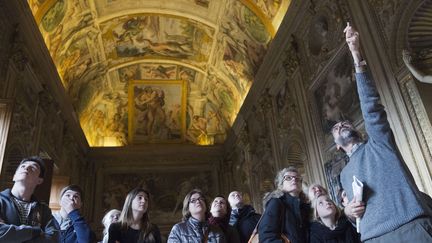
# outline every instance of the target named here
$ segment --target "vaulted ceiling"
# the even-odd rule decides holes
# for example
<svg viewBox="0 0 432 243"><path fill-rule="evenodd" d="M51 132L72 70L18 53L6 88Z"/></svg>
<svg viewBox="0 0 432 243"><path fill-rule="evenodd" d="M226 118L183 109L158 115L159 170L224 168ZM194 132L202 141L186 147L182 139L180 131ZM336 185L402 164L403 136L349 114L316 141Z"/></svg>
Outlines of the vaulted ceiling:
<svg viewBox="0 0 432 243"><path fill-rule="evenodd" d="M223 143L230 128L253 82L255 75L289 5L290 0L66 0L29 0L29 4L66 91L70 96L81 126L90 146L124 146L130 144L153 143L192 143L202 145Z"/></svg>

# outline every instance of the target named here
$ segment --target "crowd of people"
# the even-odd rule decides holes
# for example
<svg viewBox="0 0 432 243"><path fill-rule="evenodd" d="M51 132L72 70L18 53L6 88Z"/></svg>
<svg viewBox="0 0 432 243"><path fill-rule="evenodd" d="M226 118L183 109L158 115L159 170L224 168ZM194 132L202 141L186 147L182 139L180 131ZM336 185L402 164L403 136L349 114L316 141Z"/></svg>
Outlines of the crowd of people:
<svg viewBox="0 0 432 243"><path fill-rule="evenodd" d="M223 195L217 195L209 205L206 196L199 188L188 192L183 201L182 221L173 226L168 238L169 243L208 242L247 243L253 234L254 230L259 226L260 242L265 242L272 237L276 237L281 232L286 232L292 242L307 242L310 209L310 202L315 202L313 217L315 221L320 223L310 228L312 237L315 228L322 233L327 226L331 232L337 226L341 233L350 226L347 220L341 221L342 216L339 210L327 195L327 190L318 184L313 184L309 190L310 199L301 191L302 180L297 170L293 167L283 169L277 176L276 183L278 189L267 196L266 203L266 213L261 217L250 204L245 204L241 192L237 191L231 192L226 199ZM77 243L96 242L97 238L80 212L84 195L82 189L77 185L70 185L62 189L60 193L60 210L53 214L46 204L39 202L33 195L35 188L44 181L45 169L44 161L38 157L30 157L22 160L13 177L14 183L13 187L0 193L0 242L54 242ZM127 194L122 210L113 209L107 212L102 221L104 228L101 243L125 243L143 242L161 243L162 239L158 226L152 223L149 217L150 193L143 188L135 188ZM320 232L317 237L323 237ZM284 208L279 206L287 204Z"/></svg>
<svg viewBox="0 0 432 243"><path fill-rule="evenodd" d="M264 210L262 215L258 214L252 206L244 203L241 191L232 191L226 199L223 195L217 195L209 205L208 198L201 190L195 189L187 193L183 201L182 220L173 226L168 237L168 243L247 243L258 234L259 242L269 243L273 242L310 243L323 242L339 243L348 242L432 242L432 201L430 197L419 190L398 150L375 84L368 72L366 63L361 56L358 32L348 25L345 30L346 40L354 61L359 98L368 140L364 139L350 121L342 121L335 124L331 130L337 149L343 150L349 158L349 162L342 171L340 176L342 189L337 197L342 207L338 207L328 194L327 190L319 184L312 184L306 192L302 190L303 180L298 170L294 167L287 167L278 172L275 179L275 190L265 195L263 200ZM60 212L52 214L48 206L38 201L33 195L35 188L43 182L45 171L44 161L38 157L29 157L21 161L13 177L14 186L0 193L0 242L55 242L80 243L95 242L97 238L83 217L80 212L84 195L82 189L76 185L67 186L60 193ZM158 226L153 224L149 216L150 193L142 188L135 188L128 193L121 211L114 209L108 212L102 221L105 228L102 236L102 243L160 243L162 239ZM353 187L353 177L363 185L362 198Z"/></svg>

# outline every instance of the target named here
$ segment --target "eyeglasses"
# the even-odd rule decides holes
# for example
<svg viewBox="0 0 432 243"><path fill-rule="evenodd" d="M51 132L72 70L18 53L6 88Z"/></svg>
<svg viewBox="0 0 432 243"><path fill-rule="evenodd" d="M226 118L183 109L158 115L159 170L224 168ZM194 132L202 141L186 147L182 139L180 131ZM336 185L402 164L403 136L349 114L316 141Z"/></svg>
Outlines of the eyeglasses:
<svg viewBox="0 0 432 243"><path fill-rule="evenodd" d="M285 175L283 178L284 181L291 181L295 180L298 181L302 181L302 178L298 176L293 176Z"/></svg>
<svg viewBox="0 0 432 243"><path fill-rule="evenodd" d="M190 199L190 201L189 202L193 204L197 202L197 201L204 202L205 198L203 197L198 197L200 198L196 198Z"/></svg>

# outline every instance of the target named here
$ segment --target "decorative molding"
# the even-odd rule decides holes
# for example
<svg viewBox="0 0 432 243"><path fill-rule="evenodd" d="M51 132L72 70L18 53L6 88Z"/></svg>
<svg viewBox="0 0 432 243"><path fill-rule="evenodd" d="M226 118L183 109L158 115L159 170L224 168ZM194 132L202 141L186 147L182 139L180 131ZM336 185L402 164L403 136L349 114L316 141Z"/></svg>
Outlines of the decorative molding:
<svg viewBox="0 0 432 243"><path fill-rule="evenodd" d="M432 66L430 61L432 57L432 41L430 37L432 34L432 0L427 0L421 5L420 5L410 20L409 27L406 34L409 49L412 51L413 59L414 63L420 68L428 72L426 73L432 72Z"/></svg>
<svg viewBox="0 0 432 243"><path fill-rule="evenodd" d="M400 84L403 97L406 102L408 111L410 115L414 128L415 132L420 143L422 153L426 160L416 163L416 166L420 168L425 168L419 170L421 177L416 179L421 179L425 191L428 192L432 191L432 183L431 179L430 174L432 174L432 166L426 161L432 161L432 133L431 124L426 112L415 82L411 76L408 75L401 79Z"/></svg>
<svg viewBox="0 0 432 243"><path fill-rule="evenodd" d="M9 61L10 43L10 39L14 29L13 28L7 20L6 18L0 18L0 53L3 53L3 55L0 55L0 77L5 77L8 67ZM1 80L0 78L0 98L6 98L7 96L7 87L8 85L7 80L2 78ZM6 13L4 11L4 1L0 1L0 15L5 17Z"/></svg>
<svg viewBox="0 0 432 243"><path fill-rule="evenodd" d="M348 6L345 0L338 0L334 1L311 1L311 5L307 16L306 16L300 21L302 24L296 31L296 35L299 39L298 43L299 54L301 66L302 78L305 82L306 88L315 79L315 75L319 73L318 71L324 68L326 64L338 49L344 40L343 30L347 21L349 20L348 10Z"/></svg>
<svg viewBox="0 0 432 243"><path fill-rule="evenodd" d="M250 139L248 131L247 126L244 126L242 130L241 130L239 135L238 138L238 143L239 141L238 145L243 148L245 148L249 143Z"/></svg>
<svg viewBox="0 0 432 243"><path fill-rule="evenodd" d="M432 127L429 119L424 108L423 103L418 92L417 87L412 79L405 83L406 90L406 94L410 99L412 105L413 111L412 109L412 114L417 118L419 127L416 128L421 128L422 134L424 138L424 142L421 144L424 146L426 145L428 148L428 154L427 152L428 157L427 161L432 161L432 153L431 155L432 147Z"/></svg>
<svg viewBox="0 0 432 243"><path fill-rule="evenodd" d="M285 70L286 75L289 79L292 76L299 66L300 60L298 56L298 44L294 35L291 36L292 39L290 45L285 51L285 58L282 62L282 64Z"/></svg>
<svg viewBox="0 0 432 243"><path fill-rule="evenodd" d="M397 0L368 0L369 7L374 14L374 16L378 22L379 29L381 33L385 40L383 44L388 47L389 40L392 33L396 27L394 24L397 17L403 1Z"/></svg>
<svg viewBox="0 0 432 243"><path fill-rule="evenodd" d="M8 136L10 124L12 116L12 110L13 102L12 100L8 100L0 99L0 175L1 173L1 168L3 168L3 159L5 154L5 150L8 139Z"/></svg>

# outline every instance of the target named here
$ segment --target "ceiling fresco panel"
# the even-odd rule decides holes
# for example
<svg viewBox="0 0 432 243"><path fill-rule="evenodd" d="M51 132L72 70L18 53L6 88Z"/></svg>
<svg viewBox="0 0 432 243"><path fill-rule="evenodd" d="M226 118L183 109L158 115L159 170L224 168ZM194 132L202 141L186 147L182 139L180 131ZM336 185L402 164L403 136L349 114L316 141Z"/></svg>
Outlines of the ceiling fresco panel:
<svg viewBox="0 0 432 243"><path fill-rule="evenodd" d="M218 38L221 44L217 46L219 54L215 55L216 58L220 58L217 62L220 71L230 78L240 94L244 97L247 93L252 83L253 79L264 56L271 37L264 26L253 12L239 2L230 0L227 14L231 17L222 22L221 32ZM228 21L233 19L235 21Z"/></svg>
<svg viewBox="0 0 432 243"><path fill-rule="evenodd" d="M282 2L282 0L252 0L252 1L262 12L268 19L273 19L277 14L281 6Z"/></svg>
<svg viewBox="0 0 432 243"><path fill-rule="evenodd" d="M127 141L128 136L127 132L128 118L127 107L128 101L126 92L118 89L110 89L104 81L100 81L97 85L92 85L90 94L92 94L85 107L79 114L79 120L90 146L123 146L128 144Z"/></svg>
<svg viewBox="0 0 432 243"><path fill-rule="evenodd" d="M28 0L28 3L32 11L33 15L37 15L36 14L39 10L44 4L47 1L45 0Z"/></svg>
<svg viewBox="0 0 432 243"><path fill-rule="evenodd" d="M214 29L191 20L175 18L166 16L144 15L138 16L126 16L108 21L101 24L102 35L105 47L106 56L115 64L137 59L147 58L156 59L168 59L179 60L203 68L208 60L213 40Z"/></svg>
<svg viewBox="0 0 432 243"><path fill-rule="evenodd" d="M144 1L130 0L94 0L97 14L101 18L116 16L120 12L134 12L141 11L139 12L166 13L174 13L179 14L180 12L182 16L189 16L197 19L201 19L214 24L218 18L218 10L223 1L217 0L148 0Z"/></svg>
<svg viewBox="0 0 432 243"><path fill-rule="evenodd" d="M141 78L139 78L144 80L153 79L160 79L173 80L177 78L177 67L176 65L168 64L169 65L163 64L141 64L140 66L140 70Z"/></svg>
<svg viewBox="0 0 432 243"><path fill-rule="evenodd" d="M148 0L144 1L128 0L28 0L29 4L67 93L71 99L84 133L90 146L123 146L142 143L164 143L181 142L208 145L223 143L251 86L274 34L289 5L290 0Z"/></svg>
<svg viewBox="0 0 432 243"><path fill-rule="evenodd" d="M227 86L227 85L215 76L211 74L208 79L201 79L199 72L196 79L189 81L190 90L188 98L188 122L186 138L189 141L197 144L206 145L218 143L223 143L226 137L227 132L233 121L233 115L237 108L236 102L237 97L234 95L238 93ZM199 89L204 91L202 93L198 91Z"/></svg>

